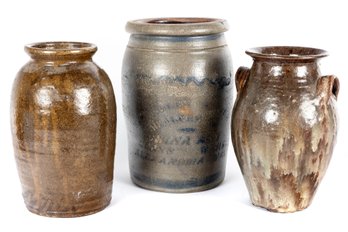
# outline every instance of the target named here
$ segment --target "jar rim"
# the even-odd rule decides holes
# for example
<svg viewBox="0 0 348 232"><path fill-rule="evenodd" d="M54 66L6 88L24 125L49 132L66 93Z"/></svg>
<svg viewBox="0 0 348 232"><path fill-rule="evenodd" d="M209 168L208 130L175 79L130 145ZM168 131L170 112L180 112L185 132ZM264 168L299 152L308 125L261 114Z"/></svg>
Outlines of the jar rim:
<svg viewBox="0 0 348 232"><path fill-rule="evenodd" d="M38 42L25 45L25 50L30 56L34 58L39 57L43 57L58 58L67 56L84 57L91 57L97 50L97 46L91 43L82 42L60 41L51 41L49 42Z"/></svg>
<svg viewBox="0 0 348 232"><path fill-rule="evenodd" d="M187 17L170 17L168 18L150 18L128 21L126 25L126 31L132 34L162 35L163 36L194 36L216 34L222 33L228 30L228 26L227 21L223 19L211 18Z"/></svg>
<svg viewBox="0 0 348 232"><path fill-rule="evenodd" d="M257 47L251 48L245 51L246 53L247 54L254 58L272 59L277 60L290 60L295 61L300 60L298 61L305 60L313 60L321 58L328 56L328 52L326 50L315 48L310 47L292 46L266 46L262 47Z"/></svg>

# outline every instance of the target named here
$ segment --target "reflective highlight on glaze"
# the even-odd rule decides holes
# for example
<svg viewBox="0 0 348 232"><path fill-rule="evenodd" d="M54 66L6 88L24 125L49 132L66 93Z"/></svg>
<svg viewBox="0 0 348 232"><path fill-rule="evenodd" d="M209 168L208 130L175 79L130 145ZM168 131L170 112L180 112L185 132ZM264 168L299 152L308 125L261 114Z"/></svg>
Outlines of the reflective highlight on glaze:
<svg viewBox="0 0 348 232"><path fill-rule="evenodd" d="M111 83L106 73L92 61L92 56L96 50L95 46L87 43L65 42L51 42L29 45L25 49L32 58L18 73L13 86L11 108L12 129L14 150L25 203L30 212L46 216L59 217L69 217L82 216L100 211L108 205L111 199L116 126L116 108L114 95Z"/></svg>
<svg viewBox="0 0 348 232"><path fill-rule="evenodd" d="M74 91L74 102L76 106L78 113L82 115L88 115L91 111L91 100L92 102L91 95L91 91L87 88L80 88L75 90Z"/></svg>
<svg viewBox="0 0 348 232"><path fill-rule="evenodd" d="M318 63L318 59L328 54L324 50L296 47L266 47L249 50L247 53L253 57L254 61L251 69L243 67L239 68L236 74L236 85L238 92L237 98L234 106L232 120L232 138L235 152L253 204L277 212L293 212L308 207L318 186L324 175L330 161L337 134L337 121L335 105L339 87L338 79L333 76L321 76Z"/></svg>

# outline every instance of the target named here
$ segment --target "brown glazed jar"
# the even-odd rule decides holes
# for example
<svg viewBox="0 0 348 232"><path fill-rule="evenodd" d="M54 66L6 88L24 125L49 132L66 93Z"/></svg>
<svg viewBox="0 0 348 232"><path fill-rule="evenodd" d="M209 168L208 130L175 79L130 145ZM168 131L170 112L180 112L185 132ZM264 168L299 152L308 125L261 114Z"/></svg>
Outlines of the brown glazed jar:
<svg viewBox="0 0 348 232"><path fill-rule="evenodd" d="M13 86L11 108L12 131L15 156L22 187L25 204L30 211L39 215L55 217L71 217L87 215L97 212L105 208L110 203L112 190L116 124L116 105L112 86L107 74L92 61L92 56L97 50L96 46L88 43L70 42L46 42L28 45L24 48L32 59L19 71Z"/></svg>
<svg viewBox="0 0 348 232"><path fill-rule="evenodd" d="M320 182L324 175L330 161L336 139L337 127L337 120L335 106L339 88L339 80L334 76L321 76L319 68L318 60L327 56L327 52L319 49L299 47L261 47L248 50L246 53L252 57L254 61L251 69L240 67L235 75L238 94L233 110L232 127L232 138L235 152L253 204L277 212L292 212L304 209L309 206Z"/></svg>
<svg viewBox="0 0 348 232"><path fill-rule="evenodd" d="M226 154L230 138L229 132L232 107L232 64L229 51L223 34L227 29L226 20L203 18L161 18L136 20L128 22L126 28L131 35L124 57L122 76L123 98L123 107L127 124L130 170L132 180L136 185L153 190L169 192L194 192L213 188L223 181L225 172Z"/></svg>

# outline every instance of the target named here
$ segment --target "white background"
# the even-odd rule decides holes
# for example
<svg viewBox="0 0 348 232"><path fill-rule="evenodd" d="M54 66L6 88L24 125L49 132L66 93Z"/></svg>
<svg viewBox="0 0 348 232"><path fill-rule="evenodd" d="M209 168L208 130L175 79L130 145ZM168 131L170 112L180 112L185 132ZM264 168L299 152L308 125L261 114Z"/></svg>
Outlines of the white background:
<svg viewBox="0 0 348 232"><path fill-rule="evenodd" d="M289 1L269 0L225 0L201 1L183 0L167 1L143 0L85 1L63 0L56 1L40 0L1 0L0 5L0 133L1 148L0 161L0 231L66 231L190 231L250 231L254 229L261 231L301 231L332 230L347 231L347 216L348 200L347 175L348 156L345 151L345 138L348 133L346 100L347 96L347 45L348 41L347 30L348 14L343 0L315 1L293 0ZM243 51L249 47L266 45L296 45L317 47L328 50L331 56L322 60L322 74L336 74L341 80L341 91L338 98L338 105L340 116L340 128L337 143L330 166L311 206L304 211L290 214L282 214L272 213L252 206L235 157L230 146L227 167L227 175L223 184L212 190L199 193L185 194L170 194L148 191L136 187L130 182L127 155L127 141L121 104L121 89L120 78L122 59L129 35L124 30L125 23L129 20L140 18L173 16L227 18L231 29L225 34L232 54L234 71L241 65L250 66L252 61ZM17 72L29 59L23 50L25 44L33 42L56 40L82 41L95 43L99 49L94 58L95 62L105 69L112 81L117 98L118 110L117 147L113 199L111 205L102 212L86 217L67 219L46 218L29 213L24 206L12 148L9 114L11 87Z"/></svg>

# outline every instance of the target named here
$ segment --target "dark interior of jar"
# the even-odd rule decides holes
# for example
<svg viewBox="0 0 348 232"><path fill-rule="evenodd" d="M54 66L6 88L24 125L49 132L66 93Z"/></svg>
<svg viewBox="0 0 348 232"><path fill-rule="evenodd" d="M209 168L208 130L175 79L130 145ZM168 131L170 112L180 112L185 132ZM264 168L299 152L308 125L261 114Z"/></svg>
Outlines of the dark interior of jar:
<svg viewBox="0 0 348 232"><path fill-rule="evenodd" d="M205 23L214 21L214 19L204 18L158 18L160 19L155 19L148 21L148 23L157 24L184 24L201 23Z"/></svg>
<svg viewBox="0 0 348 232"><path fill-rule="evenodd" d="M90 48L91 46L92 45L87 43L69 42L51 42L49 43L40 43L32 45L33 48L38 48L48 50L68 50L75 49Z"/></svg>
<svg viewBox="0 0 348 232"><path fill-rule="evenodd" d="M274 47L265 47L250 49L250 51L255 53L267 55L284 56L291 56L295 57L304 56L313 56L322 55L326 53L326 51L320 49L301 47L290 47L282 46L276 47L278 46Z"/></svg>

